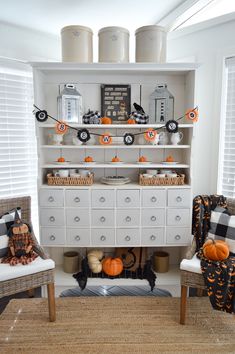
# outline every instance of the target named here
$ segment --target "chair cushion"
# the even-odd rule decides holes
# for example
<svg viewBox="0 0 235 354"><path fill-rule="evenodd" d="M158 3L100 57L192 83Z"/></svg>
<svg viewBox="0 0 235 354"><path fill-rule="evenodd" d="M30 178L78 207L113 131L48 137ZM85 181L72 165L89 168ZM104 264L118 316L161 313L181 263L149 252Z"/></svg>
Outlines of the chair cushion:
<svg viewBox="0 0 235 354"><path fill-rule="evenodd" d="M180 270L188 271L191 272L195 273L202 274L200 263L200 259L197 258L196 254L191 258L193 259L183 259L180 264Z"/></svg>
<svg viewBox="0 0 235 354"><path fill-rule="evenodd" d="M7 234L10 227L13 223L15 218L15 213L17 209L19 216L21 216L21 208L17 208L15 209L10 210L3 215L0 216L0 258L1 258L7 255L8 249L8 244L9 238Z"/></svg>
<svg viewBox="0 0 235 354"><path fill-rule="evenodd" d="M53 260L51 259L45 259L45 260L40 257L37 257L34 261L27 265L25 265L19 264L15 266L11 266L7 264L0 263L0 282L24 276L33 274L51 269L55 268L55 264Z"/></svg>
<svg viewBox="0 0 235 354"><path fill-rule="evenodd" d="M230 215L230 214L227 209L222 208L220 207L216 207L214 211L211 212L210 224L210 228L208 234L208 238L211 238L217 240L222 240L226 242L229 246L230 254L235 255L235 215Z"/></svg>

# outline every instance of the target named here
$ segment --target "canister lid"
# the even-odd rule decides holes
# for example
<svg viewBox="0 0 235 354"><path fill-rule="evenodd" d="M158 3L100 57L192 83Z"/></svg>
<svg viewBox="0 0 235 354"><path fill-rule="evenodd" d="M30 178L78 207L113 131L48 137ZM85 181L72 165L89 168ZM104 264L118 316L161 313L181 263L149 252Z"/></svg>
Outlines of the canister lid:
<svg viewBox="0 0 235 354"><path fill-rule="evenodd" d="M135 34L135 35L139 33L140 32L152 30L153 31L159 31L166 32L165 28L161 26L155 25L149 25L147 26L143 26L139 28L136 29Z"/></svg>
<svg viewBox="0 0 235 354"><path fill-rule="evenodd" d="M68 25L70 26L66 26L61 29L61 33L65 32L63 31L72 30L81 31L85 31L89 32L93 34L93 32L91 28L85 26L77 25Z"/></svg>
<svg viewBox="0 0 235 354"><path fill-rule="evenodd" d="M123 32L129 35L129 30L125 28L116 26L112 26L108 27L105 27L100 29L98 33L98 35L103 32L111 32L115 31L118 32Z"/></svg>

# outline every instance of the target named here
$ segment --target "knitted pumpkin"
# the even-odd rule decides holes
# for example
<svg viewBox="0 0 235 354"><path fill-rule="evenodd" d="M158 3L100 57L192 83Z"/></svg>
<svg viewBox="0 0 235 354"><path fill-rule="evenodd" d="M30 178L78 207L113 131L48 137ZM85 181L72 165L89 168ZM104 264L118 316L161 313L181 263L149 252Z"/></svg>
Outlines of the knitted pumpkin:
<svg viewBox="0 0 235 354"><path fill-rule="evenodd" d="M92 250L90 251L89 251L87 256L88 260L88 264L90 268L93 273L100 273L102 270L102 263L99 261L101 260L103 256L103 252L100 250Z"/></svg>
<svg viewBox="0 0 235 354"><path fill-rule="evenodd" d="M102 262L102 266L104 273L105 273L110 276L114 276L118 275L122 272L123 268L123 263L121 259L119 258L115 258L107 257L109 258L105 258Z"/></svg>
<svg viewBox="0 0 235 354"><path fill-rule="evenodd" d="M207 259L215 261L221 261L229 257L229 248L228 244L224 241L220 240L215 240L210 238L204 243L203 248L203 254Z"/></svg>

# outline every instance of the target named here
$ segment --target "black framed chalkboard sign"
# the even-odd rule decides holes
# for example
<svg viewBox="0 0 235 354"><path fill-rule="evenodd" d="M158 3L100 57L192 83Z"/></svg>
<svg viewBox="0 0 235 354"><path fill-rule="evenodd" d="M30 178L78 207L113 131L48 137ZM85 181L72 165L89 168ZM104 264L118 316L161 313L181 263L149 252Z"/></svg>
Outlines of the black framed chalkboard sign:
<svg viewBox="0 0 235 354"><path fill-rule="evenodd" d="M110 117L114 123L119 123L127 121L130 113L131 107L131 85L111 84L101 84L101 111L102 117Z"/></svg>

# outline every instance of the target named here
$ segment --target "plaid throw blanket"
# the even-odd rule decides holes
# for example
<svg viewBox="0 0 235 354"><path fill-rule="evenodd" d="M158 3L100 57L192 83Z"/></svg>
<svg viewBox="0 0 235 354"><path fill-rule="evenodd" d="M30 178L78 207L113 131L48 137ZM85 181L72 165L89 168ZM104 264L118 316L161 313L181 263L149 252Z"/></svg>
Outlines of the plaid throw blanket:
<svg viewBox="0 0 235 354"><path fill-rule="evenodd" d="M193 205L193 227L192 231L196 241L197 255L201 260L201 268L210 301L214 309L230 313L235 312L235 256L231 256L227 259L221 262L208 260L203 256L202 247L210 228L210 223L211 211L218 207L227 208L226 199L222 196L213 195L215 196L198 196L194 198Z"/></svg>

